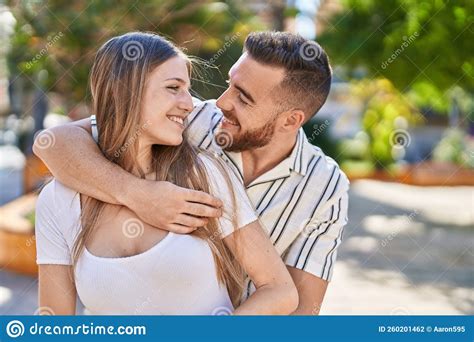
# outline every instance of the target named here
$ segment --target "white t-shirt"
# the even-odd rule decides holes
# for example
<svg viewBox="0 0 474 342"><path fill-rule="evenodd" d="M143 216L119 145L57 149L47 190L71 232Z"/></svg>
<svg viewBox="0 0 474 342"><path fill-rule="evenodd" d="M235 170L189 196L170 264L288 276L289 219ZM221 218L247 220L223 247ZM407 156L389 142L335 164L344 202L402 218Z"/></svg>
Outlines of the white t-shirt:
<svg viewBox="0 0 474 342"><path fill-rule="evenodd" d="M95 256L85 249L78 261L75 276L75 283L78 294L88 313L96 315L112 314L117 315L161 315L212 315L232 312L233 308L226 288L218 283L214 260L208 242L190 235L182 235L169 232L161 241L143 253L127 257L110 258ZM43 188L38 199L36 209L36 230L37 264L50 264L71 265L72 250L75 239L81 228L80 221L80 195L55 179ZM230 215L235 212L238 227L243 227L258 219L240 181L229 171L236 199L236 208L233 207L232 199L221 172L209 158L201 155L210 181L211 193L222 200L224 204L224 215L219 221L222 239L234 231Z"/></svg>

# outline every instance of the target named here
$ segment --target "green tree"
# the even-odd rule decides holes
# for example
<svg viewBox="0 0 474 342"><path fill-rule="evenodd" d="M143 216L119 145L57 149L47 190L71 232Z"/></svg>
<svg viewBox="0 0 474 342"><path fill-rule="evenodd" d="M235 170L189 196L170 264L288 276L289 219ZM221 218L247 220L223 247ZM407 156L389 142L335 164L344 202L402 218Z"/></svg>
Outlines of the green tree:
<svg viewBox="0 0 474 342"><path fill-rule="evenodd" d="M447 1L437 0L397 0L389 1L367 0L342 0L343 10L332 18L319 40L328 51L335 64L339 64L352 71L362 66L368 76L388 78L401 92L409 94L418 105L429 106L440 112L447 112L453 95L451 90L455 87L461 88L466 98L472 98L474 91L474 56L472 47L474 28L474 2L470 0ZM472 103L464 109L472 111Z"/></svg>
<svg viewBox="0 0 474 342"><path fill-rule="evenodd" d="M214 62L221 67L221 71L224 75L240 54L244 38L254 25L248 12L233 1L220 3L204 0L161 0L132 2L123 0L81 1L68 2L56 0L50 1L10 1L10 6L17 20L11 51L8 57L10 73L14 79L23 77L27 79L32 89L39 85L46 91L54 91L63 95L69 102L68 109L87 98L87 83L89 71L96 50L110 37L130 31L140 30L158 32L170 38L189 53ZM224 85L224 81L214 69L208 69L206 74L208 79L194 85L201 95L210 97L218 95L220 89L211 84ZM38 76L42 71L47 77L42 84L38 84ZM225 47L225 53L215 55Z"/></svg>

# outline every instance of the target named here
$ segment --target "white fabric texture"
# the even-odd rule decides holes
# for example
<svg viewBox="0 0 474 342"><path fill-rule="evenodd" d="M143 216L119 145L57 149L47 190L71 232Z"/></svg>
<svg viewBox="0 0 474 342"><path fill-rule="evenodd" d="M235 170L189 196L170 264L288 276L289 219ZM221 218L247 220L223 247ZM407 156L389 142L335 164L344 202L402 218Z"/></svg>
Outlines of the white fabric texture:
<svg viewBox="0 0 474 342"><path fill-rule="evenodd" d="M218 283L214 260L208 243L194 236L175 234L170 232L154 246L140 254L127 257L111 258L94 256L86 248L79 259L75 274L77 292L88 313L99 315L113 314L118 315L161 315L207 315L227 313L234 311L226 289ZM81 228L80 221L80 195L54 179L42 189L38 199L36 210L36 230L37 264L48 264L71 265L71 254L75 239ZM224 200L224 215L219 221L222 239L234 231L231 221L231 213L236 213L237 227L241 228L256 220L257 218L240 181L230 172L236 199L236 209L232 205L232 200L223 177L209 157L201 156L211 182L211 193Z"/></svg>

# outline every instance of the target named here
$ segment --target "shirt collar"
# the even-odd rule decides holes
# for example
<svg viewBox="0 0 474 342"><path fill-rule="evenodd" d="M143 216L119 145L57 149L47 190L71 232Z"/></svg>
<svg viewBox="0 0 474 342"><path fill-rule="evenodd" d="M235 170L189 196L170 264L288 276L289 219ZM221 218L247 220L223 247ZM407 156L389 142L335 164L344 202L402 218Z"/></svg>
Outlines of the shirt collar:
<svg viewBox="0 0 474 342"><path fill-rule="evenodd" d="M307 139L303 129L301 127L297 136L296 143L290 155L273 168L256 179L247 186L249 187L258 184L290 176L292 171L298 173L303 176L306 174L308 168L308 164L313 154L314 149ZM224 152L224 155L227 156L238 170L243 181L243 166L241 154L240 152Z"/></svg>

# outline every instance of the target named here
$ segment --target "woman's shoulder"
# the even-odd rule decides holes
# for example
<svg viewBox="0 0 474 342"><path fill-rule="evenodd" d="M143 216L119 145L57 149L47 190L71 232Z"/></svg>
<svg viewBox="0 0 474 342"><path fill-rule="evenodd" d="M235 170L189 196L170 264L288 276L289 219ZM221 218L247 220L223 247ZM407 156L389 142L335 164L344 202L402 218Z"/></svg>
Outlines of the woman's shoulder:
<svg viewBox="0 0 474 342"><path fill-rule="evenodd" d="M211 183L216 183L221 185L226 184L231 184L236 182L234 173L225 162L218 156L216 156L207 151L199 151L199 157L210 179Z"/></svg>
<svg viewBox="0 0 474 342"><path fill-rule="evenodd" d="M78 193L63 184L54 178L53 180L44 185L39 194L36 205L36 211L39 212L54 214L54 217L61 220L60 221L73 219L79 215L80 217L80 198Z"/></svg>
<svg viewBox="0 0 474 342"><path fill-rule="evenodd" d="M68 202L65 200L73 200L76 196L79 196L79 194L70 188L69 188L57 180L53 178L52 180L43 186L41 190L39 195L38 200L45 201L49 203L54 203L55 206L60 205Z"/></svg>

